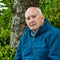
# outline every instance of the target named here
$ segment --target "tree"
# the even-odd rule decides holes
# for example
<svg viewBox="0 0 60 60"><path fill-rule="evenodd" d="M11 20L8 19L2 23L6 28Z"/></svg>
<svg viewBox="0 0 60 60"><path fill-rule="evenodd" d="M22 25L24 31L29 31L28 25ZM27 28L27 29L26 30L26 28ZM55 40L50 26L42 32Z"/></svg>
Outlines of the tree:
<svg viewBox="0 0 60 60"><path fill-rule="evenodd" d="M18 44L20 37L23 31L26 26L24 22L24 13L28 7L32 6L36 6L34 7L39 6L39 0L14 0L13 6L12 10L13 14L11 25L11 29L10 42L11 47L12 47L16 48ZM24 25L23 26L23 24L24 24Z"/></svg>

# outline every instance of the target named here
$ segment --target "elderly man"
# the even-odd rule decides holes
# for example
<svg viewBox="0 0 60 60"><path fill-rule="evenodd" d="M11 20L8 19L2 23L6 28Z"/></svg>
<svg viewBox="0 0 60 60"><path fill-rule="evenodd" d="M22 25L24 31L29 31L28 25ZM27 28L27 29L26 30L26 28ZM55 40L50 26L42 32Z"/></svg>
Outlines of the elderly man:
<svg viewBox="0 0 60 60"><path fill-rule="evenodd" d="M60 31L56 28L50 25L47 19L45 18L44 17L41 11L38 7L30 7L26 10L25 15L25 21L27 25L27 26L20 40L20 42L17 49L16 53L14 57L14 60L60 60Z"/></svg>

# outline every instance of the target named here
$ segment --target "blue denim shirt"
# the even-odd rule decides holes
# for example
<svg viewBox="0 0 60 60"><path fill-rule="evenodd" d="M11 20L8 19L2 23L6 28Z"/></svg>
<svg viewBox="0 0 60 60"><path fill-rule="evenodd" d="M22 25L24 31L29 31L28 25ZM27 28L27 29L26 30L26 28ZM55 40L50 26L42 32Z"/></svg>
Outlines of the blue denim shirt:
<svg viewBox="0 0 60 60"><path fill-rule="evenodd" d="M60 31L59 30L55 28L50 25L47 19L43 20L45 21L43 25L43 26L40 27L38 31L34 36L33 33L34 35L33 31L32 31L27 27L24 32L24 33L21 38L20 41L20 42L17 49L16 53L14 57L14 60L60 60Z"/></svg>

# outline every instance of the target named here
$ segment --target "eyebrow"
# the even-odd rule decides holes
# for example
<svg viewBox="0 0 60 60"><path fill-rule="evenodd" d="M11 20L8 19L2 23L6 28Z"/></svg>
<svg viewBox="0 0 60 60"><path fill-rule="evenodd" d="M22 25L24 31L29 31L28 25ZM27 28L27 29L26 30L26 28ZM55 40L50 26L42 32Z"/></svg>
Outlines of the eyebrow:
<svg viewBox="0 0 60 60"><path fill-rule="evenodd" d="M36 15L37 15L39 14L32 14L27 17L31 16ZM26 16L25 15L25 17L26 17Z"/></svg>

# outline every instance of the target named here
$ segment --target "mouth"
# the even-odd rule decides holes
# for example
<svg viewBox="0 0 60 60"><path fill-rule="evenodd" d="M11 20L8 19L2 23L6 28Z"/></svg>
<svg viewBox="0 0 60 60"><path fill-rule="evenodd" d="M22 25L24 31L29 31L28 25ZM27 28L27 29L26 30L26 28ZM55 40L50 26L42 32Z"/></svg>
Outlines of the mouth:
<svg viewBox="0 0 60 60"><path fill-rule="evenodd" d="M28 24L31 26L35 26L37 24L33 23L35 24Z"/></svg>

